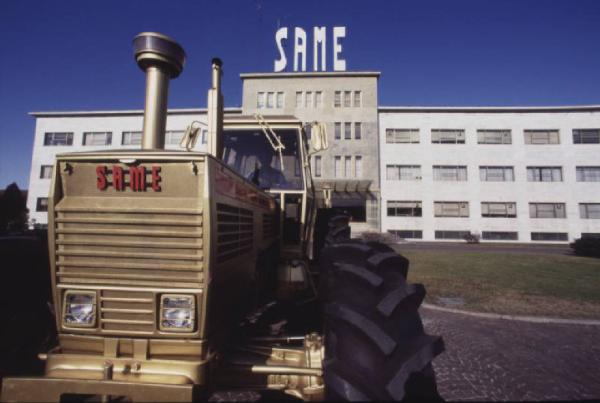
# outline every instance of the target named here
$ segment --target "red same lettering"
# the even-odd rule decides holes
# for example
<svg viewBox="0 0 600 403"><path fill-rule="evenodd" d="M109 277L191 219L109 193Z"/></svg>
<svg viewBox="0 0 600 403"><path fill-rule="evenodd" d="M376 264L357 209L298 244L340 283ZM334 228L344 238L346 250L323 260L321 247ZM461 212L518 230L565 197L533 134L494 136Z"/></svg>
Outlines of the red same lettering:
<svg viewBox="0 0 600 403"><path fill-rule="evenodd" d="M106 173L106 166L97 166L96 170L97 176L97 188L100 190L106 190L107 186Z"/></svg>
<svg viewBox="0 0 600 403"><path fill-rule="evenodd" d="M129 176L130 188L134 191L145 191L146 187L146 172L145 167L141 166L137 167L131 166L129 169Z"/></svg>
<svg viewBox="0 0 600 403"><path fill-rule="evenodd" d="M153 166L152 169L151 173L152 181L152 189L155 191L161 191L161 187L160 185L161 179L160 174L161 168L158 166Z"/></svg>
<svg viewBox="0 0 600 403"><path fill-rule="evenodd" d="M113 173L112 178L113 182L113 186L115 190L120 191L124 190L124 188L123 171L121 167L114 165L113 168Z"/></svg>

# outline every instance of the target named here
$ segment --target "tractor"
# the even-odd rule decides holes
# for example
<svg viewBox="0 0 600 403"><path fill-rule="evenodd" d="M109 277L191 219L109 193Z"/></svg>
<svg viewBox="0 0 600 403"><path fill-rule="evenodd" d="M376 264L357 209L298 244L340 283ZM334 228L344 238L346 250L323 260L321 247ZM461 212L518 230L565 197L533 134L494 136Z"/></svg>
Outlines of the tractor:
<svg viewBox="0 0 600 403"><path fill-rule="evenodd" d="M221 91L222 61L212 60L212 85L208 92L208 152L192 152L200 130L199 122L191 122L181 142L182 151L164 150L169 80L181 74L186 56L182 47L166 35L141 32L133 41L135 61L146 74L146 95L141 150L82 152L57 155L48 202L50 273L57 339L56 346L38 356L45 362L43 376L4 378L1 401L64 401L98 397L102 400L158 401L291 399L314 400L396 400L416 398L438 398L431 360L444 350L441 337L425 335L418 309L426 293L421 284L407 284L408 261L384 244L351 239L347 216L333 214L328 194L318 198L311 177L309 156L328 147L324 125L313 124L309 141L304 123L292 116L225 116Z"/></svg>

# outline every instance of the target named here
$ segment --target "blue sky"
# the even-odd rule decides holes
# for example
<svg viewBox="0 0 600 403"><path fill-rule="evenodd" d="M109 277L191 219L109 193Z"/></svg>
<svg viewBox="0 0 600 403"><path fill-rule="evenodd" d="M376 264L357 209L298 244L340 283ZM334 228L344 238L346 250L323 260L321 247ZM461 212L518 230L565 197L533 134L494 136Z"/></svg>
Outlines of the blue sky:
<svg viewBox="0 0 600 403"><path fill-rule="evenodd" d="M0 182L0 189L16 180L21 188L27 188L35 120L26 114L31 111L55 110L142 109L145 77L132 59L131 40L140 31L159 31L171 36L181 43L189 56L183 75L171 83L169 107L205 107L211 57L218 56L224 60L224 93L226 106L239 106L241 101L240 72L271 72L277 53L274 36L278 26L310 28L327 25L329 42L332 26L343 25L348 28L342 52L349 70L377 70L382 72L379 89L380 105L529 105L600 104L600 1L366 1L279 1L255 0L221 1L214 0L180 1L105 0L101 1L47 1L3 0L0 6ZM313 65L309 51L309 66Z"/></svg>

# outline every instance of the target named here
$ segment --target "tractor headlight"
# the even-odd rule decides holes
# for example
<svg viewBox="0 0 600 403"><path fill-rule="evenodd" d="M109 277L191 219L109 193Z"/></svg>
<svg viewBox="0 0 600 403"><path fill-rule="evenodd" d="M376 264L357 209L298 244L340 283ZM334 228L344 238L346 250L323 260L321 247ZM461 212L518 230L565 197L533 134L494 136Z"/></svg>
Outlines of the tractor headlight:
<svg viewBox="0 0 600 403"><path fill-rule="evenodd" d="M94 292L76 291L67 291L64 296L63 313L63 323L68 326L83 327L92 327L95 325L96 307L96 295Z"/></svg>
<svg viewBox="0 0 600 403"><path fill-rule="evenodd" d="M177 331L193 331L195 323L195 300L194 296L190 295L165 294L161 296L160 311L161 311L160 322L160 330Z"/></svg>

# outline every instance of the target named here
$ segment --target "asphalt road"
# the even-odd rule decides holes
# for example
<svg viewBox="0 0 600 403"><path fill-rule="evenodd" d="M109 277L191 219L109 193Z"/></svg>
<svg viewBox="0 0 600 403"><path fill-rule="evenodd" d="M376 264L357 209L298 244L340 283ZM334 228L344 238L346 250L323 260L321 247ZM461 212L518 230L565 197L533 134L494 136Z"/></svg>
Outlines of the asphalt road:
<svg viewBox="0 0 600 403"><path fill-rule="evenodd" d="M428 333L443 336L447 350L433 361L440 393L444 399L451 401L509 401L570 400L600 400L600 326L531 323L497 319L486 319L422 308L421 315Z"/></svg>

